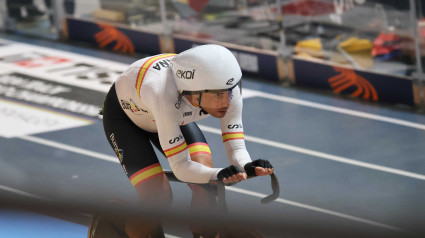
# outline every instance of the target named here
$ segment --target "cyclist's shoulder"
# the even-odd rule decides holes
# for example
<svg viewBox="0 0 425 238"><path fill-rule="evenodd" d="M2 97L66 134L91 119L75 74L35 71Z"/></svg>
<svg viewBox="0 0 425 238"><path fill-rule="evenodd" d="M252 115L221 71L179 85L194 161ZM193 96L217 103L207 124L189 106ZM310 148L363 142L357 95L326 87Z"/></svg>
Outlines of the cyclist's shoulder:
<svg viewBox="0 0 425 238"><path fill-rule="evenodd" d="M138 60L131 64L128 68L137 68L147 70L153 70L157 72L160 72L164 69L169 67L171 63L170 64L171 59L177 54L166 53L164 54L160 54L146 57Z"/></svg>
<svg viewBox="0 0 425 238"><path fill-rule="evenodd" d="M177 89L171 77L173 77L165 71L160 74L146 74L144 77L140 76L135 88L140 92L141 100L153 107L157 108L157 109L168 114L173 112L179 109L179 108L175 106L179 99L179 94Z"/></svg>
<svg viewBox="0 0 425 238"><path fill-rule="evenodd" d="M166 78L164 76L167 74L168 70L167 70L170 65L170 59L173 56L169 54L159 54L161 55L152 56L143 58L136 61L127 67L127 68L123 73L124 76L130 79L135 80L140 84L140 86L152 83L159 85L163 83Z"/></svg>

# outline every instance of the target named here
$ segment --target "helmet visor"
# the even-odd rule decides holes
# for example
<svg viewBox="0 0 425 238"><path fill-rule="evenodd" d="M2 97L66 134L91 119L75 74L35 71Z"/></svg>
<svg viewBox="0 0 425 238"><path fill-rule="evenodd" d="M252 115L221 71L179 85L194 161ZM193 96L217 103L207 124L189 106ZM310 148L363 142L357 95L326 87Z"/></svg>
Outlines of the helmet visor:
<svg viewBox="0 0 425 238"><path fill-rule="evenodd" d="M205 110L209 114L214 117L219 118L224 117L231 104L233 96L233 91L238 85L241 90L241 85L240 80L237 84L232 86L232 87L227 89L194 91L185 91L181 92L181 95L191 95L190 100L194 99L198 101L196 103L192 101L191 102L194 106L198 106Z"/></svg>
<svg viewBox="0 0 425 238"><path fill-rule="evenodd" d="M230 88L224 89L215 89L211 90L209 89L197 91L183 91L182 94L185 95L192 95L202 93L209 93L216 94L225 93L229 92L229 95L232 95L233 89L239 86L240 93L242 94L242 80L239 80L239 82Z"/></svg>

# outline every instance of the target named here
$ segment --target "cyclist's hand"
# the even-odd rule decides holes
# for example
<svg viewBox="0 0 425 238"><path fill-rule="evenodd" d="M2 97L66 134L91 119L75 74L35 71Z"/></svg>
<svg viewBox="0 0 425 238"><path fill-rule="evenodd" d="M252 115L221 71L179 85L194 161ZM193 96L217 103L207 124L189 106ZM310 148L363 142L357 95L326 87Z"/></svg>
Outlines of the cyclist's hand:
<svg viewBox="0 0 425 238"><path fill-rule="evenodd" d="M247 179L247 174L242 171L237 167L233 165L231 165L221 170L217 175L218 180L223 182L225 184L231 183L235 183Z"/></svg>
<svg viewBox="0 0 425 238"><path fill-rule="evenodd" d="M248 176L255 176L253 175L262 176L269 175L273 173L274 171L273 167L269 161L267 160L259 159L252 162L247 163L244 167L245 170Z"/></svg>

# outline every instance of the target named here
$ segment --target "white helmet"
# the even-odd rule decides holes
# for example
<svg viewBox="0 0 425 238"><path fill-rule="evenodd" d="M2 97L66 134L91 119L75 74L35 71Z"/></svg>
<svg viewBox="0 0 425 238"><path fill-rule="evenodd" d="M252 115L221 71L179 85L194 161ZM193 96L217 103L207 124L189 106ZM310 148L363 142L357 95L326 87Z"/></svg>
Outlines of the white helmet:
<svg viewBox="0 0 425 238"><path fill-rule="evenodd" d="M207 45L201 45L185 51L177 55L171 59L171 66L177 87L180 92L186 91L191 92L197 91L220 90L234 88L240 81L242 74L240 67L234 55L226 48L219 45L209 44Z"/></svg>

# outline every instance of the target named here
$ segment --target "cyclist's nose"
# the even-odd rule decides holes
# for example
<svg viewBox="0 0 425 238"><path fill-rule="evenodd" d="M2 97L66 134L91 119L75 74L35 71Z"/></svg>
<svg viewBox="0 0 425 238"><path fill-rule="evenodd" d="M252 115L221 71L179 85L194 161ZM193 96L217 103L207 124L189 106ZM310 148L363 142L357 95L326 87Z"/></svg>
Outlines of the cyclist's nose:
<svg viewBox="0 0 425 238"><path fill-rule="evenodd" d="M221 101L221 107L224 108L229 108L230 106L230 100L229 96L225 96Z"/></svg>

